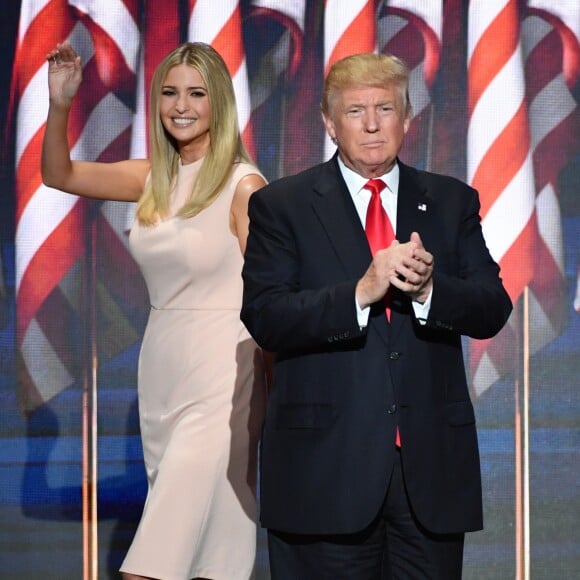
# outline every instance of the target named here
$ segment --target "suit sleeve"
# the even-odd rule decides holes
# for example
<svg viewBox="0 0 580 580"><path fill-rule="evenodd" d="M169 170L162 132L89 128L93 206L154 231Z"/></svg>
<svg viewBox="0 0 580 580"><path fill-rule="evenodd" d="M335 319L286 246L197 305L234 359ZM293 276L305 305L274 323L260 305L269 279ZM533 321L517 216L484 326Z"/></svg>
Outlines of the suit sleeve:
<svg viewBox="0 0 580 580"><path fill-rule="evenodd" d="M456 225L447 224L446 229L457 231L453 263L453 267L449 267L447 256L435 257L433 280L433 295L427 325L438 329L451 331L478 339L490 338L499 332L506 322L512 309L512 303L502 283L499 266L490 255L483 236L479 212L480 206L477 192L471 188L466 188L461 197L463 201Z"/></svg>
<svg viewBox="0 0 580 580"><path fill-rule="evenodd" d="M364 332L357 323L355 301L355 289L357 280L346 280L324 284L322 275L318 283L313 283L312 271L320 267L313 255L308 253L307 235L300 224L300 211L295 208L289 212L290 202L281 200L283 196L269 195L269 188L265 188L251 197L249 208L250 228L243 269L244 290L241 317L249 331L262 348L271 351L283 351L319 349L360 338ZM309 288L304 281L309 279Z"/></svg>

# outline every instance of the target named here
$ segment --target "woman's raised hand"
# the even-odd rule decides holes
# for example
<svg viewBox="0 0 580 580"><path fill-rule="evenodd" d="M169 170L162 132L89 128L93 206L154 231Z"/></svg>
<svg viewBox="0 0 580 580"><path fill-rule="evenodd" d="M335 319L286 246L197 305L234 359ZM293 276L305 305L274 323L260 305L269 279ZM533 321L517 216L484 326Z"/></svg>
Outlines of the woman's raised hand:
<svg viewBox="0 0 580 580"><path fill-rule="evenodd" d="M49 64L48 71L49 97L52 103L59 104L69 105L76 94L79 86L82 80L82 71L81 60L68 42L56 44L56 48L46 55Z"/></svg>

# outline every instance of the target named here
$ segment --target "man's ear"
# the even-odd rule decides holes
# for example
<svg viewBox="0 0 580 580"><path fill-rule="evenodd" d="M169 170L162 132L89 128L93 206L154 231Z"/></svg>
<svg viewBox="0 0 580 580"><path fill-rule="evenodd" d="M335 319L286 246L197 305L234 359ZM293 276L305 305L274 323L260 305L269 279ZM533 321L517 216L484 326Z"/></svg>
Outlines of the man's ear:
<svg viewBox="0 0 580 580"><path fill-rule="evenodd" d="M323 122L327 132L332 141L333 140L337 137L336 136L335 127L333 121L326 115L322 112L321 111L322 120Z"/></svg>
<svg viewBox="0 0 580 580"><path fill-rule="evenodd" d="M404 121L404 131L405 135L407 133L409 128L410 128L412 117L411 113L409 112L406 117Z"/></svg>

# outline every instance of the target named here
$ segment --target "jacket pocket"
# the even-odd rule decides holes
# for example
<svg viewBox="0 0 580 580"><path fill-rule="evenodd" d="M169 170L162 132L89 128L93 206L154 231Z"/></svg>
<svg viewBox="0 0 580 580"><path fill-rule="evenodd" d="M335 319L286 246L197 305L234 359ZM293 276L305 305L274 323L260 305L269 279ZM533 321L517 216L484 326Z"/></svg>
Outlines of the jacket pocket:
<svg viewBox="0 0 580 580"><path fill-rule="evenodd" d="M329 404L305 403L305 404L296 403L281 405L278 410L276 418L276 427L279 429L321 429L329 427L335 419L336 415L335 407Z"/></svg>

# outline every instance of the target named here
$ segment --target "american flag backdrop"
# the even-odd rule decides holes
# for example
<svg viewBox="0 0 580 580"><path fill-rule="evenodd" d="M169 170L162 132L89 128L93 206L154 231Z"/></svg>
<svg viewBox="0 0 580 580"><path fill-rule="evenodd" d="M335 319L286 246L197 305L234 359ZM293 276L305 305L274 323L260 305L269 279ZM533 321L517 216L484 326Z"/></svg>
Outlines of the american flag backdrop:
<svg viewBox="0 0 580 580"><path fill-rule="evenodd" d="M431 89L437 75L441 54L443 7L442 0L427 3L411 2L404 0L383 3L378 17L378 49L382 52L395 54L403 58L410 71L410 92L413 109L413 122L405 139L405 158L408 163L425 169L432 169L431 149L433 142L432 134L434 118L434 107L431 95Z"/></svg>
<svg viewBox="0 0 580 580"><path fill-rule="evenodd" d="M485 237L492 254L501 267L507 291L515 303L533 277L535 243L537 239L537 229L534 210L534 191L531 146L520 34L520 25L517 1L490 1L476 0L470 3L468 39L468 112L469 118L467 142L468 168L468 181L480 191L482 221ZM516 344L518 318L515 314L497 339L474 344L471 353L472 366L475 370L475 387L480 393L499 377L503 366L514 360L514 351L508 346Z"/></svg>
<svg viewBox="0 0 580 580"><path fill-rule="evenodd" d="M263 171L270 175L281 175L287 172L284 162L286 155L291 156L296 142L291 137L292 133L287 130L293 120L287 105L291 98L289 92L296 83L298 72L307 70L305 48L306 14L306 0L301 0L291 3L280 0L252 0L246 18L246 34L255 40L247 49L248 73L252 80L250 84L251 122L255 143L268 143L259 154L260 165ZM298 148L305 147L306 143L301 138Z"/></svg>
<svg viewBox="0 0 580 580"><path fill-rule="evenodd" d="M45 53L58 41L68 37L83 57L85 81L71 116L71 146L75 158L110 160L146 154L145 115L148 85L155 67L164 54L184 39L211 42L224 57L234 80L244 141L259 163L263 158L272 178L325 159L333 152L318 126L289 127L303 98L295 89L316 66L318 83L334 60L353 52L380 50L400 55L411 68L411 96L415 117L403 154L405 161L430 169L446 171L432 156L445 127L438 126L438 107L433 94L440 76L445 18L457 19L462 3L396 1L386 2L289 2L269 0L211 2L200 0L142 3L137 0L106 2L96 0L24 0L22 7L13 80L17 107L17 243L18 341L21 358L20 388L23 407L29 410L75 382L83 362L77 339L83 325L80 270L84 265L87 232L94 226L97 238L99 339L104 357L113 355L138 337L134 320L143 298L142 288L127 281L134 266L126 250L127 216L133 210L108 203L98 206L42 186L38 162L47 102ZM571 92L578 81L578 6L554 9L550 2L472 1L460 16L467 19L466 94L467 122L465 140L452 146L466 150L465 179L481 191L484 233L514 302L528 286L533 295L533 343L536 350L560 333L565 316L565 284L557 183L559 173L577 152L578 110ZM479 393L512 368L517 321L513 320L496 340L473 343L469 359L475 393ZM319 147L295 166L291 162L293 130L306 142L310 133ZM306 11L322 33L322 46L306 45ZM251 66L247 64L245 45L250 44L256 31L266 45L248 50ZM302 96L308 105L314 107L321 87L313 87ZM546 102L555 114L546 116ZM450 135L442 142L450 147Z"/></svg>
<svg viewBox="0 0 580 580"><path fill-rule="evenodd" d="M514 303L529 289L531 303L532 351L538 351L561 333L569 314L560 210L559 177L578 156L579 3L573 0L480 0L464 1L364 0L165 0L161 3L138 0L22 0L12 87L16 141L16 276L20 398L22 409L30 410L77 382L84 362L79 339L83 332L88 291L94 293L97 315L96 334L101 358L111 358L139 339L147 302L140 278L127 250L127 231L134 211L130 205L89 202L42 186L39 169L40 149L47 107L45 54L58 42L68 38L82 56L85 79L71 115L70 138L74 158L106 160L143 156L147 154L146 133L147 90L154 68L168 51L184 40L202 40L215 46L225 59L234 81L243 140L269 179L302 170L329 157L334 152L323 131L318 108L323 76L335 59L359 51L391 51L406 60L411 72L411 101L416 115L401 156L405 162L462 178L480 191L484 234ZM513 371L521 321L515 316L495 340L469 342L468 366L474 395L480 395L499 378ZM89 289L83 286L89 244L94 243L98 284Z"/></svg>
<svg viewBox="0 0 580 580"><path fill-rule="evenodd" d="M578 108L570 92L574 81L564 82L565 53L572 50L573 70L565 73L577 81L580 15L579 4L571 2L557 14L546 3L531 1L524 8L515 1L475 1L470 2L469 13L468 102L467 179L480 191L484 234L493 256L500 264L506 287L515 304L527 287L530 291L531 353L538 351L562 331L566 302L561 225L557 188L558 175L578 150ZM513 369L522 327L517 310L496 339L472 343L470 357L474 390L478 395L498 378Z"/></svg>
<svg viewBox="0 0 580 580"><path fill-rule="evenodd" d="M140 10L137 0L110 2L71 0L31 1L22 4L13 83L16 100L16 178L17 192L16 237L17 338L19 351L19 376L20 402L24 412L32 410L81 378L87 361L83 347L91 298L95 298L99 314L96 332L103 356L112 356L139 338L140 315L136 311L136 304L143 303L144 291L134 263L127 252L124 213L129 209L107 203L96 204L47 188L41 183L39 162L43 128L48 102L46 53L51 45L68 38L77 49L84 63L84 84L71 112L70 137L72 158L105 161L128 157L130 153L140 39L139 24ZM98 278L93 288L86 288L87 252L95 237L99 258L95 262Z"/></svg>

